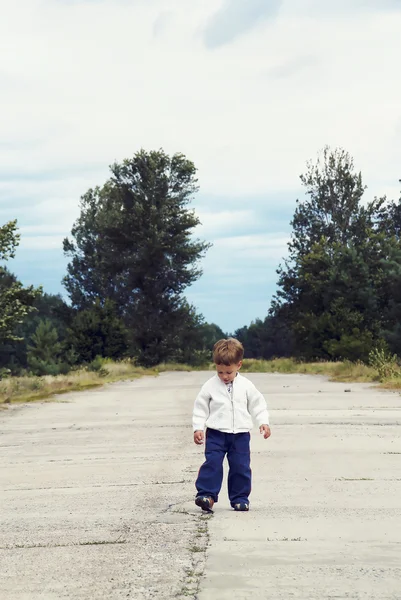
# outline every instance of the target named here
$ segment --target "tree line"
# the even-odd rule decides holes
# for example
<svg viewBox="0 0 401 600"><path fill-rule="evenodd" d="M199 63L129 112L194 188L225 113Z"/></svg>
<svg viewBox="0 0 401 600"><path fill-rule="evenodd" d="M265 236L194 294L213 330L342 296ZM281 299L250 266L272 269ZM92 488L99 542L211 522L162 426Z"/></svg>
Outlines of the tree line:
<svg viewBox="0 0 401 600"><path fill-rule="evenodd" d="M288 257L278 269L278 287L267 316L237 330L234 334L246 345L248 357L265 358L292 356L304 360L344 360L369 362L372 351L401 356L401 201L389 200L385 197L366 200L362 174L355 169L352 157L343 149L331 149L326 147L316 162L310 162L301 178L306 198L298 201L292 221L292 233L288 248Z"/></svg>
<svg viewBox="0 0 401 600"><path fill-rule="evenodd" d="M6 261L14 257L19 241L16 221L5 224L0 230L0 269L0 369L3 374L27 372L37 375L65 373L78 365L90 364L98 357L117 359L128 357L147 367L171 360L196 365L209 361L211 345L225 334L217 325L208 323L184 297L184 290L201 276L199 262L209 247L208 243L194 238L193 233L200 220L189 205L198 189L195 165L181 154L169 156L162 150L147 152L141 150L131 159L111 165L111 176L103 186L88 190L81 198L80 215L63 244L64 252L69 261L63 283L68 296L68 303L61 296L44 293L41 288L24 287L7 268Z"/></svg>
<svg viewBox="0 0 401 600"><path fill-rule="evenodd" d="M211 245L194 237L194 230L200 221L190 205L198 189L195 165L180 153L169 157L163 150L147 152L141 150L131 158L111 166L111 176L103 186L88 190L81 198L80 214L62 248L69 261L63 283L68 299L46 293L40 288L24 287L7 268L7 261L14 256L20 240L15 220L0 227L0 309L0 374L28 372L37 375L65 373L79 365L89 365L99 357L117 359L132 358L139 364L150 366L169 361L200 365L208 361L213 343L226 335L218 325L208 323L184 297L185 289L201 276L200 261ZM278 285L267 316L237 330L232 334L244 343L247 357L266 359L289 356L305 360L368 360L373 350L401 355L401 203L384 197L367 200L361 173L356 170L351 156L344 150L327 147L301 176L306 198L297 200L287 257L278 269Z"/></svg>

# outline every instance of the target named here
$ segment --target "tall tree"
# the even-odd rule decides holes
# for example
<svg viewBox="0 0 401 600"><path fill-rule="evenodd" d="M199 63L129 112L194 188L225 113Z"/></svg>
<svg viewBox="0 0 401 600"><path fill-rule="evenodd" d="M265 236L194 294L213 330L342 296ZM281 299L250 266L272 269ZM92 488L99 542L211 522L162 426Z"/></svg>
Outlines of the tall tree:
<svg viewBox="0 0 401 600"><path fill-rule="evenodd" d="M288 245L289 251L289 261L294 261L299 256L310 252L314 244L319 243L322 238L326 239L329 245L336 243L345 244L357 244L363 240L366 227L370 227L380 218L386 198L376 199L363 206L361 202L366 188L362 180L362 173L355 171L354 161L348 152L340 148L332 150L326 146L314 164L311 160L307 164L307 171L299 177L305 189L306 199L297 201L297 205L291 225L293 229L291 239Z"/></svg>
<svg viewBox="0 0 401 600"><path fill-rule="evenodd" d="M381 296L384 309L385 317L383 325L383 335L391 351L401 357L401 197L398 202L392 201L387 204L381 217L380 230L384 235L389 235L393 236L393 242L390 247L386 261L383 262L383 270L385 274L381 288Z"/></svg>
<svg viewBox="0 0 401 600"><path fill-rule="evenodd" d="M147 365L168 358L169 350L168 339L174 336L178 321L182 319L184 312L189 319L191 309L181 296L186 287L198 279L201 274L198 262L210 245L193 238L193 231L200 221L188 206L198 188L195 165L180 153L170 157L161 150L149 152L141 150L133 158L111 166L112 177L100 188L91 189L81 198L81 213L72 230L72 238L64 241L64 252L71 259L64 282L74 307L81 309L88 308L97 300L103 305L108 298L114 303L131 333L132 348Z"/></svg>
<svg viewBox="0 0 401 600"><path fill-rule="evenodd" d="M4 346L6 343L19 339L15 332L17 327L23 320L26 315L33 310L33 303L42 290L31 287L25 287L9 272L5 266L0 266L0 346ZM6 261L15 256L16 249L18 245L20 237L17 231L17 221L11 221L0 228L0 261Z"/></svg>
<svg viewBox="0 0 401 600"><path fill-rule="evenodd" d="M305 358L366 358L373 346L382 343L382 327L389 322L389 280L392 276L388 269L390 253L396 261L396 256L392 250L398 243L393 231L386 230L383 223L388 217L389 209L385 198L375 199L365 205L361 203L364 191L361 174L355 171L352 158L343 150L330 151L327 147L316 164L309 163L307 173L300 178L306 189L307 199L298 203L292 223L293 231L289 247L289 258L279 270L279 289L272 305L271 314L286 319L294 334L297 354Z"/></svg>

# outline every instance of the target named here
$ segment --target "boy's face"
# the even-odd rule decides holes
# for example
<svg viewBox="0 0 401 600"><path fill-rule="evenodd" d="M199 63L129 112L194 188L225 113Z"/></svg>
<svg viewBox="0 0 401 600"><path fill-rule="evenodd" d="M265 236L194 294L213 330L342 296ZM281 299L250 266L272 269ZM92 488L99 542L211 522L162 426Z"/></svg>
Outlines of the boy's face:
<svg viewBox="0 0 401 600"><path fill-rule="evenodd" d="M238 363L227 366L228 365L220 365L216 364L217 373L220 379L226 384L227 384L233 381L242 365L242 360Z"/></svg>

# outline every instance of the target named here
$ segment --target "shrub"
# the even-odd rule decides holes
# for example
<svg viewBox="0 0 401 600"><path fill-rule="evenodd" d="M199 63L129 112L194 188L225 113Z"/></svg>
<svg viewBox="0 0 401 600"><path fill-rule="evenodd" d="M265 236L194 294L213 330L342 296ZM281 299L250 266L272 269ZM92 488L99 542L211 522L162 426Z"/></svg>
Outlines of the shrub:
<svg viewBox="0 0 401 600"><path fill-rule="evenodd" d="M86 367L88 371L97 373L100 377L106 377L109 373L108 369L105 366L105 361L102 357L98 355L94 360L89 363Z"/></svg>
<svg viewBox="0 0 401 600"><path fill-rule="evenodd" d="M11 370L7 368L0 368L0 380L4 379L11 376Z"/></svg>
<svg viewBox="0 0 401 600"><path fill-rule="evenodd" d="M391 355L389 351L383 348L375 348L370 352L369 357L369 364L372 368L376 369L379 375L380 382L390 378L397 377L401 377L401 372L399 368L397 355L395 354Z"/></svg>

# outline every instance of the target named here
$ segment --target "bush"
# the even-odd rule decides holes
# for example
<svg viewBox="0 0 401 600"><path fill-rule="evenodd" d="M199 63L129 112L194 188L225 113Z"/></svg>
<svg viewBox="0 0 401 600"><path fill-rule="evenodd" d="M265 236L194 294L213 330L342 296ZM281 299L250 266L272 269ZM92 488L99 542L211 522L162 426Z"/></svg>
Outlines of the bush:
<svg viewBox="0 0 401 600"><path fill-rule="evenodd" d="M88 371L97 373L100 377L106 377L109 373L108 369L105 366L105 362L106 362L102 357L98 355L94 360L89 363L86 367Z"/></svg>
<svg viewBox="0 0 401 600"><path fill-rule="evenodd" d="M399 368L397 355L395 354L391 355L389 351L383 348L375 348L370 352L369 357L369 364L372 368L376 369L379 375L380 382L387 379L397 377L401 377L401 372Z"/></svg>
<svg viewBox="0 0 401 600"><path fill-rule="evenodd" d="M331 360L338 361L338 360L345 361L356 362L359 360L366 361L375 343L372 332L368 331L361 331L357 328L353 328L352 333L343 333L339 339L331 339L323 343L323 348L328 354Z"/></svg>
<svg viewBox="0 0 401 600"><path fill-rule="evenodd" d="M57 361L51 362L37 358L33 356L29 355L28 357L29 373L31 375L41 377L47 375L57 376L58 375L65 375L69 373L72 367L66 363Z"/></svg>
<svg viewBox="0 0 401 600"><path fill-rule="evenodd" d="M0 380L11 376L11 370L7 368L0 368Z"/></svg>

